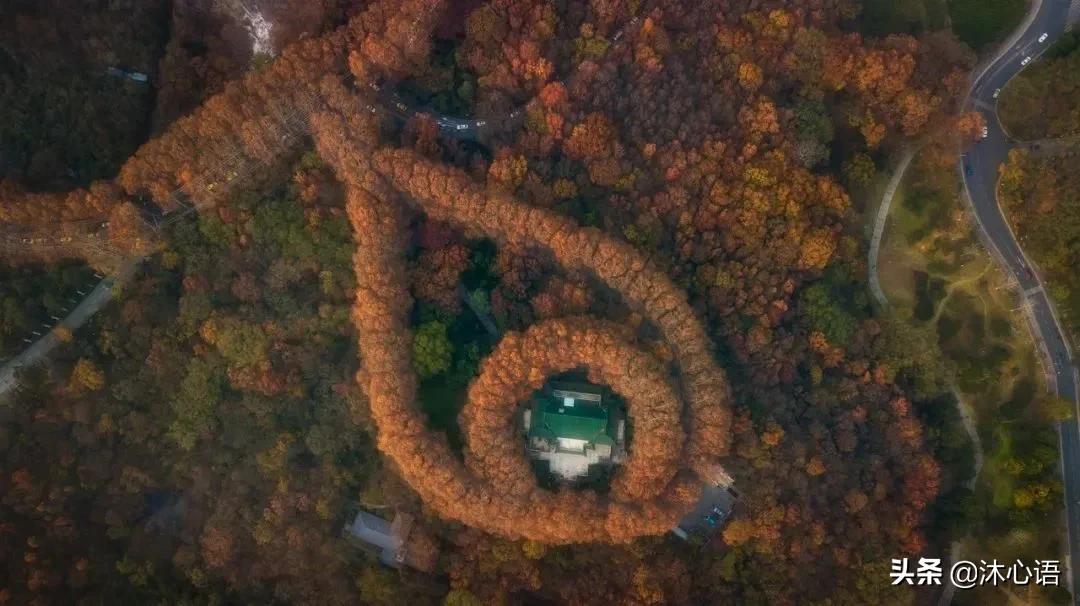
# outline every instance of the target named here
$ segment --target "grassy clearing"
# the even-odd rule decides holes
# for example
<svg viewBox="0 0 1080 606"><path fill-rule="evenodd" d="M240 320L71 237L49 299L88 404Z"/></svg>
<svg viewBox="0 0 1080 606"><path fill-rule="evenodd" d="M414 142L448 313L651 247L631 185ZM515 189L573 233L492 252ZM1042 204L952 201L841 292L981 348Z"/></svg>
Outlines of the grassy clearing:
<svg viewBox="0 0 1080 606"><path fill-rule="evenodd" d="M863 34L880 37L892 34L917 34L951 27L958 38L976 50L1001 39L1016 27L1023 17L1027 6L1025 0L864 0L862 13L858 25Z"/></svg>
<svg viewBox="0 0 1080 606"><path fill-rule="evenodd" d="M910 243L903 237L903 230L887 227L880 247L878 275L882 288L892 305L901 308L914 308L917 301L915 279L917 272L925 272L925 266L919 264L921 259L909 254ZM898 191L897 196L902 194Z"/></svg>
<svg viewBox="0 0 1080 606"><path fill-rule="evenodd" d="M984 467L970 496L947 507L965 510L965 526L970 534L964 554L985 559L1048 558L1060 556L1060 485L1057 473L1057 435L1053 424L1043 416L1041 401L1045 388L1032 341L1015 294L1006 279L977 242L974 227L959 196L959 180L952 165L921 156L916 157L894 201L881 252L879 278L895 312L918 325L932 327L961 394L974 410L976 426L985 454ZM1006 597L997 589L957 594L958 603L1003 603ZM1035 602L1052 603L1056 598L1043 592Z"/></svg>

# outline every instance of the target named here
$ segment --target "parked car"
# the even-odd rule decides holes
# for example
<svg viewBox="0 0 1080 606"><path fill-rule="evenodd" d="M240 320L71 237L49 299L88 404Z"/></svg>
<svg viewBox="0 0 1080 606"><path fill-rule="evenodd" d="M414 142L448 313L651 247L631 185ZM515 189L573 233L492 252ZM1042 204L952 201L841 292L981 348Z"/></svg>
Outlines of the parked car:
<svg viewBox="0 0 1080 606"><path fill-rule="evenodd" d="M1048 37L1048 33L1043 33L1038 39L1039 44L1040 43L1044 43L1047 39Z"/></svg>

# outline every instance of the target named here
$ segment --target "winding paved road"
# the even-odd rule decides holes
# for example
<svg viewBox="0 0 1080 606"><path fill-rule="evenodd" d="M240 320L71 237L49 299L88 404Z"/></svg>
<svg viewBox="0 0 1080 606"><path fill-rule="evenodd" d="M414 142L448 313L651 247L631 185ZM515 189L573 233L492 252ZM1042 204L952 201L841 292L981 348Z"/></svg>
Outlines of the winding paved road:
<svg viewBox="0 0 1080 606"><path fill-rule="evenodd" d="M1019 285L1028 317L1049 369L1051 388L1077 408L1076 418L1059 425L1065 496L1071 586L1080 590L1077 574L1080 567L1080 402L1078 398L1078 374L1072 363L1071 351L1040 277L1018 243L998 204L996 193L999 166L1005 161L1013 143L1006 135L997 116L995 94L1025 67L1025 58L1036 58L1066 31L1071 0L1043 0L1025 24L1026 28L1011 41L976 79L964 107L982 112L988 127L988 136L962 154L960 169L982 238ZM1073 603L1079 605L1078 592L1074 591ZM1039 39L1044 33L1046 37L1042 43Z"/></svg>

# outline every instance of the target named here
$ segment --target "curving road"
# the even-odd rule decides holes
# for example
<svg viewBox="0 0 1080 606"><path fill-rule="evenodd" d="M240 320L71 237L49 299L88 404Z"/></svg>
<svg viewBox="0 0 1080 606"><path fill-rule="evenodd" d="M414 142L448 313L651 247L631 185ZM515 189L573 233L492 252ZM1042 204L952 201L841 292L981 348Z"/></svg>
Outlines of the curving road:
<svg viewBox="0 0 1080 606"><path fill-rule="evenodd" d="M869 250L869 280L871 293L882 308L888 307L888 300L880 284L878 272L880 245L894 196L915 154L916 149L909 147L902 152L900 159L887 186L876 214Z"/></svg>
<svg viewBox="0 0 1080 606"><path fill-rule="evenodd" d="M999 166L1003 163L1014 144L1004 131L996 113L996 93L1065 32L1069 18L1070 0L1042 0L1023 28L976 79L965 103L965 108L983 113L988 129L988 136L962 154L960 170L979 228L980 236L1019 285L1028 317L1043 355L1047 362L1051 386L1061 397L1073 403L1077 410L1076 418L1059 424L1067 523L1071 586L1080 589L1077 573L1080 566L1080 401L1078 397L1078 374L1072 363L1071 351L1040 277L1020 246L998 204L996 192ZM1079 605L1078 592L1074 591L1073 603Z"/></svg>
<svg viewBox="0 0 1080 606"><path fill-rule="evenodd" d="M134 273L136 267L141 259L134 259L124 263L115 275L104 277L57 326L39 338L28 347L0 368L0 396L5 395L17 385L17 374L21 370L41 362L55 348L64 342L56 329L63 328L73 333L112 299L114 286L126 282Z"/></svg>

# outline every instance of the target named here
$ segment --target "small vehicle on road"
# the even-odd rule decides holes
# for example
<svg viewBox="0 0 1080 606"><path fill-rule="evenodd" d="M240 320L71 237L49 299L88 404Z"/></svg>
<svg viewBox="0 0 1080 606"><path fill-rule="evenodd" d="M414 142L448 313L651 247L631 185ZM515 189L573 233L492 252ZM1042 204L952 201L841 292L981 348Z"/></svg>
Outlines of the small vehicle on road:
<svg viewBox="0 0 1080 606"><path fill-rule="evenodd" d="M969 164L965 164L964 168L964 172L967 177L972 177L974 174L973 168Z"/></svg>
<svg viewBox="0 0 1080 606"><path fill-rule="evenodd" d="M993 98L996 99L998 98L1001 92L1001 90L999 87L997 90L996 88L993 94Z"/></svg>
<svg viewBox="0 0 1080 606"><path fill-rule="evenodd" d="M983 139L987 138L989 134L988 127L984 126L982 129L981 136Z"/></svg>
<svg viewBox="0 0 1080 606"><path fill-rule="evenodd" d="M456 126L455 124L455 129L459 131L464 130L468 130L470 125L466 124L457 124Z"/></svg>
<svg viewBox="0 0 1080 606"><path fill-rule="evenodd" d="M477 128L478 127L483 127L486 125L486 121L484 120L477 120L475 124Z"/></svg>
<svg viewBox="0 0 1080 606"><path fill-rule="evenodd" d="M1031 62L1032 58L1031 56L1026 56L1021 63L1022 67L1027 65Z"/></svg>
<svg viewBox="0 0 1080 606"><path fill-rule="evenodd" d="M1048 37L1048 33L1043 33L1038 39L1039 44L1040 43L1044 43L1047 39Z"/></svg>

